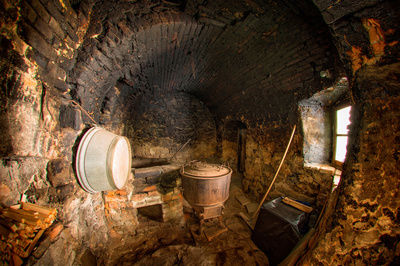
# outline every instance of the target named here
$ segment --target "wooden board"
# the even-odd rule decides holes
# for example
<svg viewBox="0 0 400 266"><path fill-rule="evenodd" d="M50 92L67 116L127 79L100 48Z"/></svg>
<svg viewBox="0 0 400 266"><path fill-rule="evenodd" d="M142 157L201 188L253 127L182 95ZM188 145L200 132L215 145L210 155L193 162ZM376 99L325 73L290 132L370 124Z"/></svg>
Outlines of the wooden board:
<svg viewBox="0 0 400 266"><path fill-rule="evenodd" d="M223 227L216 225L214 226L209 228L205 228L204 231L204 233L206 237L209 242L223 233L228 231L229 230L225 227Z"/></svg>
<svg viewBox="0 0 400 266"><path fill-rule="evenodd" d="M304 204L301 203L288 197L284 197L282 201L286 204L296 208L307 213L308 213L312 212L313 208Z"/></svg>

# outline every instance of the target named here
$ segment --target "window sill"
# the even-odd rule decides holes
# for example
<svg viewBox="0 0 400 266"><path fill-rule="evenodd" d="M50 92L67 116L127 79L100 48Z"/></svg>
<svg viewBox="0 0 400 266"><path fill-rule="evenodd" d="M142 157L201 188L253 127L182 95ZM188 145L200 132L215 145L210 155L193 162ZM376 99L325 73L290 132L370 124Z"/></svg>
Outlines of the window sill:
<svg viewBox="0 0 400 266"><path fill-rule="evenodd" d="M320 171L322 173L331 174L333 178L332 181L332 192L336 189L340 181L342 170L335 167L331 165L326 164L312 163L305 163L303 167L308 168Z"/></svg>
<svg viewBox="0 0 400 266"><path fill-rule="evenodd" d="M304 166L305 168L309 168L320 171L320 172L334 175L335 173L335 171L337 175L338 174L336 171L341 171L341 170L331 165L326 164L314 163L305 163Z"/></svg>

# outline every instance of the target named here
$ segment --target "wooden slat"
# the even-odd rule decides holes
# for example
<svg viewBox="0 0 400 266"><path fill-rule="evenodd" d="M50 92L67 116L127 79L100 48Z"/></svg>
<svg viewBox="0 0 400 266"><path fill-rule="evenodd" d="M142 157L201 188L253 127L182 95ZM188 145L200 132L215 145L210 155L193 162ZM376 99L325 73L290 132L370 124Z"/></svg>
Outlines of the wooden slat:
<svg viewBox="0 0 400 266"><path fill-rule="evenodd" d="M23 262L21 258L16 254L13 253L12 256L13 265L15 266L19 266L23 264Z"/></svg>
<svg viewBox="0 0 400 266"><path fill-rule="evenodd" d="M12 235L13 233L13 232L7 228L0 224L0 234L2 239L8 239L11 233Z"/></svg>
<svg viewBox="0 0 400 266"><path fill-rule="evenodd" d="M40 220L40 224L45 223L46 219L48 219L49 215L45 215L38 212L24 210L22 209L12 209L10 208L5 211L21 215L22 217L26 217L27 219L36 220Z"/></svg>
<svg viewBox="0 0 400 266"><path fill-rule="evenodd" d="M30 203L26 202L21 202L21 206L23 210L37 211L38 212L47 215L55 215L57 214L57 210L52 208L45 207Z"/></svg>
<svg viewBox="0 0 400 266"><path fill-rule="evenodd" d="M10 219L0 219L0 224L10 230L14 232L16 232L20 226L19 223L14 223L16 222Z"/></svg>
<svg viewBox="0 0 400 266"><path fill-rule="evenodd" d="M312 212L313 208L311 207L296 201L287 197L284 197L282 201L286 204L294 207L298 209L307 213L308 213Z"/></svg>
<svg viewBox="0 0 400 266"><path fill-rule="evenodd" d="M9 208L8 210L4 210L0 216L1 217L6 217L14 220L21 223L25 223L34 226L40 226L41 224L41 223L40 219L36 218L33 218L29 216L23 215L20 214L12 211L11 212Z"/></svg>
<svg viewBox="0 0 400 266"><path fill-rule="evenodd" d="M45 230L46 229L43 229L39 231L36 235L29 247L26 251L26 253L25 251L26 257L28 257L32 251L38 241L43 234Z"/></svg>

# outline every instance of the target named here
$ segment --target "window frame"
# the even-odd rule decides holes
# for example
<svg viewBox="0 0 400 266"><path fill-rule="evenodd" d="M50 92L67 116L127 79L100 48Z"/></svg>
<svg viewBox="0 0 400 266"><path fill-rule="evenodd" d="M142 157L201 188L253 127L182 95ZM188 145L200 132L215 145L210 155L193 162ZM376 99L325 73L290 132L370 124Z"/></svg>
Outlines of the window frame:
<svg viewBox="0 0 400 266"><path fill-rule="evenodd" d="M332 165L339 169L342 169L343 165L344 162L337 161L335 158L336 156L336 149L337 137L340 136L347 136L348 139L349 137L350 130L349 129L347 134L337 134L337 111L344 108L349 107L351 107L350 114L353 108L353 107L350 102L347 101L340 104L336 105L335 105L332 111L333 122L332 127L332 157L331 161ZM347 149L346 151L346 155L345 160L347 159ZM351 120L349 125L351 125L352 121Z"/></svg>

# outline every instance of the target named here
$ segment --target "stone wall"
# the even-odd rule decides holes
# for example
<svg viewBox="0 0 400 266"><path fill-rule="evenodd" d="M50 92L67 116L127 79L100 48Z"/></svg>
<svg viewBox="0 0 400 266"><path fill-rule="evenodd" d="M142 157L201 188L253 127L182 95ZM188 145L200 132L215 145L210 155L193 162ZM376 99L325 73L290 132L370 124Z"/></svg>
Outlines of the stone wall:
<svg viewBox="0 0 400 266"><path fill-rule="evenodd" d="M216 131L214 119L204 104L191 95L184 93L167 93L157 92L150 95L146 94L138 97L131 112L126 115L125 122L124 133L131 141L133 153L135 157L158 158L171 158L187 141L191 141L173 158L180 161L211 158L215 155L216 149Z"/></svg>
<svg viewBox="0 0 400 266"><path fill-rule="evenodd" d="M336 120L335 117L335 110L344 104L346 105L350 105L350 92L347 77L342 77L332 86L315 94L311 97L303 100L299 102L299 115L301 116L303 137L303 152L305 165L313 166L322 165L331 165L333 153L333 143L332 139L335 128L334 124Z"/></svg>
<svg viewBox="0 0 400 266"><path fill-rule="evenodd" d="M261 200L271 183L275 173L279 165L289 140L292 129L286 126L281 126L269 127L265 126L257 128L249 128L246 143L246 163L243 181L242 182L244 190L250 194L256 196L257 200ZM282 196L287 196L308 202L318 208L322 207L330 192L332 183L332 173L304 167L303 148L303 140L301 130L302 129L298 127L286 158L274 185L267 200Z"/></svg>
<svg viewBox="0 0 400 266"><path fill-rule="evenodd" d="M238 121L227 121L220 126L218 133L220 137L219 141L220 141L219 149L221 150L220 155L221 159L235 171L243 172L243 165L240 167L239 163L244 164L244 162L239 162L239 160L245 160L245 154L247 152L242 150L245 149L246 145L247 134L246 129L246 125ZM240 158L243 156L244 158ZM242 155L239 154L242 153Z"/></svg>
<svg viewBox="0 0 400 266"><path fill-rule="evenodd" d="M336 44L352 79L352 96L354 106L351 116L352 124L348 150L348 160L345 162L336 205L328 212L327 226L320 227L319 241L314 249L306 254L305 264L341 264L394 265L399 263L400 254L399 249L399 175L398 170L399 134L399 80L400 67L398 62L399 42L398 20L392 19L399 16L399 6L392 1L343 1L332 5L322 1L315 1L336 38Z"/></svg>
<svg viewBox="0 0 400 266"><path fill-rule="evenodd" d="M350 158L342 175L339 198L337 205L325 231L326 235L321 237L320 241L308 259L310 263L335 264L339 263L350 264L354 263L375 264L385 264L391 261L395 263L399 261L400 255L398 247L400 230L399 223L400 207L399 192L399 174L398 170L399 160L399 98L398 94L399 84L392 78L400 73L399 63L389 66L372 68L370 67L358 73L358 85L363 97L363 103L356 105L351 117L357 119L352 127L353 135L353 146L350 151ZM392 91L388 96L384 90Z"/></svg>
<svg viewBox="0 0 400 266"><path fill-rule="evenodd" d="M253 1L188 1L185 7L166 1L101 1L94 9L91 1L77 1L72 7L69 1L31 0L27 1L0 1L0 71L1 99L0 128L1 133L0 198L2 207L15 204L21 199L58 208L58 218L67 228L48 252L34 255L32 263L41 257L49 263L53 260L74 260L78 265L87 254L104 255L105 245L122 228L137 225L135 207L148 200L167 205L165 215L168 219L181 208L179 191L161 191L151 183L146 190L133 192L132 187L120 192L89 195L79 187L72 170L73 150L86 123L101 125L117 133L123 133L124 119L129 115L138 126L128 133L136 137L139 154L144 154L146 141L154 144L146 127L154 129L164 148L154 153L160 155L171 155L194 131L195 141L183 157L208 155L216 150L216 132L209 110L221 121L241 121L247 127L245 172L243 182L245 190L259 198L267 188L279 163L291 131L289 125L300 124L296 103L333 83L336 77L342 74L337 54L330 41L329 28L341 59L345 64L352 90L352 99L355 104L349 154L340 186L338 203L319 243L307 258L310 263L338 264L343 263L381 264L399 260L398 157L399 135L398 97L399 55L398 6L396 1L314 1L329 29L322 21L316 8L308 1L269 1L263 4ZM302 136L299 129L271 196L287 195L320 205L329 189L330 175L303 167ZM139 235L129 247L139 248L140 253L147 253L139 247L150 235L152 244L157 247L158 224L130 232ZM144 102L166 107L174 117L191 116L188 120L176 120L185 127L178 135L173 119L161 120L165 113L156 107L149 112L136 103L144 97ZM226 158L235 160L235 142L221 136L222 152ZM58 258L57 248L68 246L69 257ZM151 113L157 120L154 128L146 113ZM178 233L180 227L169 224L166 228ZM127 257L138 258L127 249L123 251ZM199 102L186 92L196 96L204 102L208 110ZM175 135L173 145L164 138ZM176 235L172 233L165 242L173 241ZM125 246L121 240L115 246ZM117 262L119 253L112 256ZM128 220L117 220L122 215ZM110 218L115 226L109 227ZM130 110L140 110L132 115Z"/></svg>
<svg viewBox="0 0 400 266"><path fill-rule="evenodd" d="M70 5L61 5L59 1L2 1L0 8L2 16L1 21L1 105L2 111L0 116L2 140L1 153L2 160L1 169L1 186L4 191L2 205L16 204L18 200L26 198L31 190L48 190L52 184L47 176L46 165L50 161L62 158L66 161L71 161L71 149L74 143L77 132L70 131L68 123L63 123L68 117L66 108L62 111L68 101L68 89L65 82L66 72L73 66L75 53L75 49L80 45L87 24L90 7L89 3L82 3L80 10L73 10ZM69 107L74 115L80 115L79 111ZM80 128L79 121L75 128ZM30 200L39 200L33 197ZM69 183L68 177L65 182Z"/></svg>

